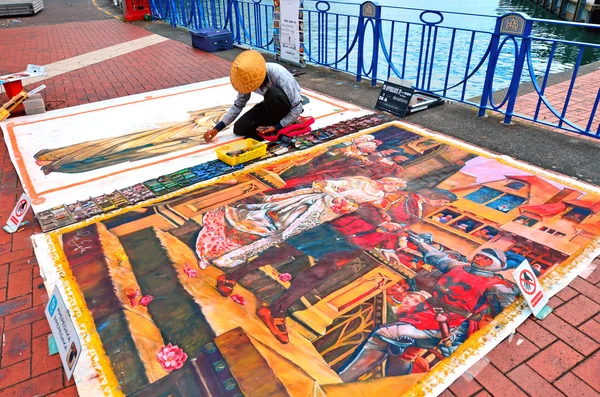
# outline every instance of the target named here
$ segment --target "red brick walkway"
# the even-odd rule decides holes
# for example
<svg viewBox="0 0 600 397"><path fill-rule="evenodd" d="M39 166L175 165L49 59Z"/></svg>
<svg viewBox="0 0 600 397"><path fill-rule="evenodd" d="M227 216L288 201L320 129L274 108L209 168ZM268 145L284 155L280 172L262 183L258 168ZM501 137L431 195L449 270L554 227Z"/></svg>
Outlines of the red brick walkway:
<svg viewBox="0 0 600 397"><path fill-rule="evenodd" d="M505 341L476 367L480 370L473 379L465 374L443 394L447 396L562 396L587 397L600 396L600 266L586 279L579 278L552 300L555 313L542 322L530 320L520 327L511 342ZM0 396L28 397L36 395L77 396L74 384L66 382L58 356L49 356L47 344L49 329L43 313L47 298L29 237L40 230L30 224L22 231L12 236L0 231L0 333L4 336L0 351ZM46 103L53 108L65 107L221 77L228 75L229 63L211 55L200 52L178 42L168 41L43 81L48 87L45 95ZM147 31L113 20L10 29L10 33L28 42L28 53L20 44L0 42L0 53L8 55L10 71L21 70L28 63L42 64L56 61L148 35ZM0 141L0 223L4 223L22 189L8 156L4 143ZM5 34L9 29L0 31Z"/></svg>
<svg viewBox="0 0 600 397"><path fill-rule="evenodd" d="M600 71L595 71L590 73L578 76L569 101L565 117L572 123L586 130L588 124L596 97L598 93L597 90L600 83ZM571 81L570 80L547 87L545 91L545 96L550 105L560 114L562 113ZM536 110L539 99L537 92L532 92L518 97L515 108L515 112L533 118ZM539 120L550 123L558 124L559 120L548 108L543 102L540 107ZM600 122L600 111L596 111L590 131L595 134ZM568 124L564 124L564 128L570 128Z"/></svg>

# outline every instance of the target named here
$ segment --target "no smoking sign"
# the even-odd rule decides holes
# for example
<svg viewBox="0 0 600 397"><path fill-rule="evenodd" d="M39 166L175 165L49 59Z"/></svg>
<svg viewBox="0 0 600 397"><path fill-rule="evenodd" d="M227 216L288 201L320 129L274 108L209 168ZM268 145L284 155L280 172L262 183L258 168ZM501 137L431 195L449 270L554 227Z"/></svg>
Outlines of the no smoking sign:
<svg viewBox="0 0 600 397"><path fill-rule="evenodd" d="M548 299L539 283L539 281L529 263L526 259L522 264L517 267L513 272L514 279L517 280L519 288L527 302L534 315L537 317L540 312L548 303Z"/></svg>
<svg viewBox="0 0 600 397"><path fill-rule="evenodd" d="M18 229L22 222L27 212L30 207L31 202L28 196L24 193L23 193L13 210L7 221L6 226L3 227L4 230L9 233L15 233Z"/></svg>
<svg viewBox="0 0 600 397"><path fill-rule="evenodd" d="M527 269L523 269L519 275L519 280L520 286L522 291L527 294L532 295L537 291L537 287L536 278L534 274Z"/></svg>

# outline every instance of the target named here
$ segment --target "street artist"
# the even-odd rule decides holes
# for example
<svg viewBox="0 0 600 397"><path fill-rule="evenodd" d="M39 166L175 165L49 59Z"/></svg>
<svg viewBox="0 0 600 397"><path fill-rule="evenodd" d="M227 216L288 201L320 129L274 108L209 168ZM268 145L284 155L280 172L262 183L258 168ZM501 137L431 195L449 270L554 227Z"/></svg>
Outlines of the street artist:
<svg viewBox="0 0 600 397"><path fill-rule="evenodd" d="M266 135L274 134L283 128L298 122L299 117L303 110L303 101L300 87L293 75L282 66L274 63L267 63L261 54L256 51L249 50L242 53L234 60L230 74L231 83L238 94L233 106L218 124L204 134L204 139L209 142L222 130L236 120L250 99L253 92L263 96L264 101L256 105L235 122L233 131L235 135L251 138L262 141L258 133Z"/></svg>

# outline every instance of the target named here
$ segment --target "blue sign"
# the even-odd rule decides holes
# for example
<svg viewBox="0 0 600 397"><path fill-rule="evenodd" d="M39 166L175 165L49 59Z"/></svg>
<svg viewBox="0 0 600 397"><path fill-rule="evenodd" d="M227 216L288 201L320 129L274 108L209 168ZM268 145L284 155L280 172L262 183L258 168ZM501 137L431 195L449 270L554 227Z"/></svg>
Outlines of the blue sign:
<svg viewBox="0 0 600 397"><path fill-rule="evenodd" d="M55 311L57 306L57 299L55 295L53 295L49 303L48 307L48 311L50 315L50 316L54 316Z"/></svg>

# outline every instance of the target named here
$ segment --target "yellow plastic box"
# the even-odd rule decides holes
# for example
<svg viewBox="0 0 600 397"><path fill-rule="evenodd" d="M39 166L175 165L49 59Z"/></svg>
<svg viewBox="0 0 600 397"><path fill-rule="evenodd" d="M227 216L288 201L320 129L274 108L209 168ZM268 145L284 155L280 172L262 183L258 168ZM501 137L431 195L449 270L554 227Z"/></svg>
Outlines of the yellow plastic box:
<svg viewBox="0 0 600 397"><path fill-rule="evenodd" d="M217 158L231 166L234 166L266 155L268 145L249 138L247 139L217 148L216 150ZM247 150L247 151L236 156L231 156L226 153L234 152L241 150Z"/></svg>

